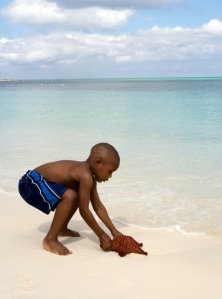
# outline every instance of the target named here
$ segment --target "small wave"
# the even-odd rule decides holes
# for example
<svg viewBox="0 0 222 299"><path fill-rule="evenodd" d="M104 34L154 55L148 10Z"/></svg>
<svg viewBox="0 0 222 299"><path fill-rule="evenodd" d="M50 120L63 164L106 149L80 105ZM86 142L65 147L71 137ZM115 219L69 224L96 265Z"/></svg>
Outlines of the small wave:
<svg viewBox="0 0 222 299"><path fill-rule="evenodd" d="M179 224L174 225L161 227L155 228L148 227L142 226L136 224L130 223L120 220L116 218L111 217L111 219L115 222L128 226L134 227L140 229L150 231L161 231L176 232L181 233L185 235L194 236L206 236L206 233L202 232L188 232L182 229Z"/></svg>

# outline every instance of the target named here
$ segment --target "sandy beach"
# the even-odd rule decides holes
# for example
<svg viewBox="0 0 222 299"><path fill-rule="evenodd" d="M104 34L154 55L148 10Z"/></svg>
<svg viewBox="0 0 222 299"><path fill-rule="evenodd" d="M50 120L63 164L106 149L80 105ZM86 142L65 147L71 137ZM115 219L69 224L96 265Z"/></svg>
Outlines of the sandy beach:
<svg viewBox="0 0 222 299"><path fill-rule="evenodd" d="M125 226L117 223L118 228L125 234L130 235L144 244L144 250L150 252L148 256L131 254L123 258L119 257L116 252L104 252L100 249L97 238L77 214L70 224L71 228L78 230L81 234L81 238L61 238L62 242L74 252L70 256L58 256L44 251L41 247L41 242L50 224L53 214L49 216L40 213L23 202L19 196L1 192L1 201L4 205L1 209L0 225L1 231L1 260L0 299L43 299L103 298L168 299L191 299L195 298L208 299L221 299L222 287L222 240L207 236L194 236L173 232L147 230L134 226Z"/></svg>

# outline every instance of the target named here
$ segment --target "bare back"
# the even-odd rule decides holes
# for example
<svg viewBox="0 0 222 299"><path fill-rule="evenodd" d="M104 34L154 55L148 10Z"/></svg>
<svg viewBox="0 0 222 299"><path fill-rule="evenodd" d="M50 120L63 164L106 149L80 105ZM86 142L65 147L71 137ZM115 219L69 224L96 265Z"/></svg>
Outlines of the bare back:
<svg viewBox="0 0 222 299"><path fill-rule="evenodd" d="M87 162L74 161L70 160L60 160L62 161L57 161L44 164L34 169L36 171L42 175L45 178L50 181L57 183L63 184L71 188L76 189L78 188L81 175L85 173L91 174Z"/></svg>

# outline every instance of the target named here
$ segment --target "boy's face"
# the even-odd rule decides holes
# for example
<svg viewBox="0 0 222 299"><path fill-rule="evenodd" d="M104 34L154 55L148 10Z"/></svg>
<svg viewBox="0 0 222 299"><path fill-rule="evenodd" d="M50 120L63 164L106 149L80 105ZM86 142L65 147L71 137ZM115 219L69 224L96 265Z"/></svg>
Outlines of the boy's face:
<svg viewBox="0 0 222 299"><path fill-rule="evenodd" d="M97 162L94 170L94 174L97 182L104 182L108 180L108 179L112 177L112 173L117 170L119 166L119 162L114 159L115 158L111 158L106 160Z"/></svg>

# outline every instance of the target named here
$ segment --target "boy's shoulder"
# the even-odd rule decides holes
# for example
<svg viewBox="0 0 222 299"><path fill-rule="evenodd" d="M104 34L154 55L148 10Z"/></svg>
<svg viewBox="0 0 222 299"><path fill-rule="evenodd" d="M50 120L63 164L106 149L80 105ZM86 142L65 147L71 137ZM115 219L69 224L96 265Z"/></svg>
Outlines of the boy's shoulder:
<svg viewBox="0 0 222 299"><path fill-rule="evenodd" d="M86 162L82 161L70 161L72 164L72 170L74 174L78 176L79 180L88 180L92 181L93 180L93 176L89 168L89 166Z"/></svg>

